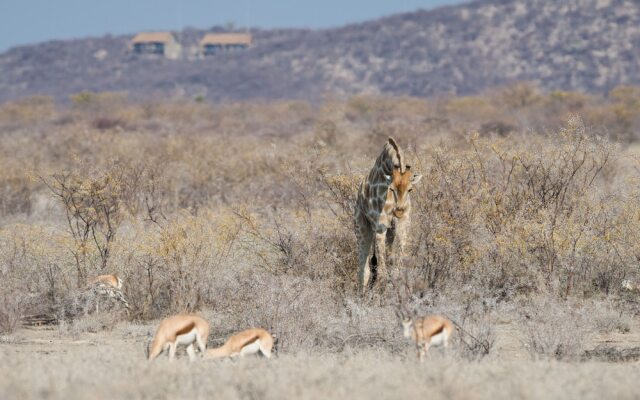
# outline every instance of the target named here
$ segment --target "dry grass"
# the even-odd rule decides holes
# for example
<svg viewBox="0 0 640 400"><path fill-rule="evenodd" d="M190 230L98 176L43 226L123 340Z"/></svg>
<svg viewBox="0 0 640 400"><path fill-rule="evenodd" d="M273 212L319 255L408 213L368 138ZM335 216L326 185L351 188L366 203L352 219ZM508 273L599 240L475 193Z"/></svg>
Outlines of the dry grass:
<svg viewBox="0 0 640 400"><path fill-rule="evenodd" d="M456 353L433 352L423 365L407 347L396 353L373 349L357 350L347 349L339 353L319 353L310 350L294 353L281 353L276 359L248 358L236 361L198 362L189 367L185 354L171 365L164 356L150 366L143 358L143 335L151 326L121 326L112 332L95 335L85 334L73 339L52 332L45 336L45 342L34 340L30 331L26 337L15 336L12 342L4 341L0 344L0 354L4 361L0 369L0 398L58 398L73 399L86 398L89 393L92 398L183 398L268 399L299 398L303 399L428 397L438 399L525 398L551 399L568 398L597 399L607 397L622 399L637 397L638 365L628 363L612 364L593 362L577 363L505 360L494 358L471 362L459 359Z"/></svg>
<svg viewBox="0 0 640 400"><path fill-rule="evenodd" d="M517 381L544 380L553 398L561 382L579 379L600 366L586 363L572 369L554 359L577 361L594 348L593 336L605 334L632 335L639 309L636 296L618 292L622 279L639 276L640 218L638 212L640 153L636 145L638 90L620 87L605 99L573 93L541 93L528 85L519 85L478 97L429 101L420 99L360 97L314 105L297 102L251 103L217 105L183 102L134 103L121 94L79 94L69 109L40 98L0 106L0 300L0 332L14 332L22 314L50 313L62 316L60 334L77 338L114 331L126 313L94 314L94 301L86 296L88 279L100 273L115 273L122 277L131 308L129 322L156 320L171 313L205 310L217 338L250 326L262 326L279 335L282 358L272 364L246 362L198 366L194 375L155 366L172 386L160 391L147 367L132 352L113 355L115 390L140 395L142 390L169 396L187 388L198 398L217 388L230 397L318 397L312 388L327 387L330 397L400 392L413 397L431 389L440 397L496 396L486 381L509 369ZM414 169L426 176L414 192L411 236L400 284L408 290L403 300L416 314L441 313L453 319L465 333L458 336L452 354L421 368L407 354L394 312L399 297L373 295L363 301L355 293L356 260L352 216L355 190L389 135L397 138ZM52 379L18 374L32 365L21 354L1 387L34 396L79 396L81 389ZM87 368L65 372L82 380L105 373L90 364L109 352L107 342L87 354L42 356L36 370L64 360ZM498 327L504 323L516 328L519 350L528 349L535 362L505 364L494 357L502 339ZM620 386L606 388L626 394L625 365L605 369ZM531 387L512 384L508 392L523 397ZM568 389L587 394L591 382ZM128 373L139 374L140 387L134 387ZM107 386L96 385L98 395L106 396Z"/></svg>

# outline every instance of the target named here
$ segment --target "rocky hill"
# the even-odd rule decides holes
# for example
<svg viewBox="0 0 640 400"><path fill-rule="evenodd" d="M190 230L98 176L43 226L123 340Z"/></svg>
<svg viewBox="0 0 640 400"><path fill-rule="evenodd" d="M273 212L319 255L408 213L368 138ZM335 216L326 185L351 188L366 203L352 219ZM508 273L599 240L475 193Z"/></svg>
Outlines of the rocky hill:
<svg viewBox="0 0 640 400"><path fill-rule="evenodd" d="M253 30L255 45L248 50L200 59L193 56L199 39L206 31L190 29L174 33L183 46L184 56L178 60L134 56L128 50L129 36L93 38L51 42L14 48L0 55L0 102L39 93L61 99L81 91L128 91L132 97L165 96L202 96L215 101L257 98L294 98L311 99L360 93L382 93L398 95L431 96L450 93L466 94L518 80L532 81L544 88L603 92L619 84L640 84L640 0L480 0L468 4L395 15L373 21L325 30Z"/></svg>

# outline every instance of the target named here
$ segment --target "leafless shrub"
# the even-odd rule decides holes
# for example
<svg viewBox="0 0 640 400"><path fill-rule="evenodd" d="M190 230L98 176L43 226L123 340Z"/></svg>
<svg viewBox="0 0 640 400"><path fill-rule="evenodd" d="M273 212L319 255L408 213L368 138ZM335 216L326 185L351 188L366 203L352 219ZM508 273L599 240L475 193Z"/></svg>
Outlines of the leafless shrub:
<svg viewBox="0 0 640 400"><path fill-rule="evenodd" d="M189 312L199 309L206 304L212 304L218 295L212 288L214 281L222 276L223 266L231 265L234 259L231 255L240 229L230 212L221 211L217 213L202 213L199 218L183 212L160 226L153 224L153 230L144 224L138 225L115 245L123 256L117 260L127 265L123 268L124 281L137 283L125 285L125 293L131 305L133 316L145 318L157 318L168 313ZM139 245L133 248L127 245L134 239Z"/></svg>
<svg viewBox="0 0 640 400"><path fill-rule="evenodd" d="M327 337L327 324L341 313L326 282L289 277L276 276L265 271L239 271L236 275L227 275L225 281L215 286L220 295L216 308L224 311L222 317L227 323L223 325L239 329L244 326L262 326L277 334L279 351L296 351L317 346L326 347Z"/></svg>
<svg viewBox="0 0 640 400"><path fill-rule="evenodd" d="M627 333L631 331L632 320L631 316L622 308L617 306L609 301L598 300L600 301L592 301L586 304L585 306L596 330L601 333L610 333L614 332Z"/></svg>
<svg viewBox="0 0 640 400"><path fill-rule="evenodd" d="M83 333L95 333L107 330L109 331L114 329L122 319L118 313L108 312L102 312L82 316L71 321L59 328L60 331L70 334L76 337Z"/></svg>
<svg viewBox="0 0 640 400"><path fill-rule="evenodd" d="M591 291L595 280L601 279L600 289L606 292L613 282L617 282L631 258L614 249L620 249L618 243L597 240L605 232L618 229L619 221L612 215L614 203L622 208L626 198L606 191L603 176L613 172L612 149L610 144L588 134L580 120L574 117L558 135L527 141L526 149L512 140L494 143L471 136L469 149L462 157L442 149L434 151L432 169L426 174L427 180L418 191L420 195L416 204L416 246L413 251L413 264L420 268L425 288L444 287L448 281L464 284L480 279L479 286L499 290L510 296L526 290L555 287L559 295L568 296L577 291ZM600 250L593 252L585 247L588 242L596 242Z"/></svg>
<svg viewBox="0 0 640 400"><path fill-rule="evenodd" d="M355 299L346 299L345 304L345 318L334 320L331 328L332 348L338 351L350 349L354 350L366 348L385 350L394 353L405 353L410 344L403 336L401 322L396 316L392 306L380 306L374 303L370 304L360 302Z"/></svg>
<svg viewBox="0 0 640 400"><path fill-rule="evenodd" d="M3 288L0 292L0 333L4 334L13 332L20 326L21 319L26 307L25 300L25 296L19 292L12 292L7 289L9 288Z"/></svg>
<svg viewBox="0 0 640 400"><path fill-rule="evenodd" d="M83 286L87 280L89 258L92 250L90 246L94 246L101 260L99 270L104 270L108 261L112 244L123 217L122 209L123 185L123 178L122 171L117 167L110 171L95 177L87 176L85 171L55 174L50 178L43 178L44 182L63 206L67 222L67 227L75 242L75 247L72 251L76 264L78 287Z"/></svg>
<svg viewBox="0 0 640 400"><path fill-rule="evenodd" d="M62 301L58 313L59 319L63 319L69 322L91 315L109 314L112 318L120 320L126 315L127 309L126 304L121 301L116 297L110 296L103 291L93 286L71 291L70 290Z"/></svg>
<svg viewBox="0 0 640 400"><path fill-rule="evenodd" d="M584 348L584 341L590 329L587 318L583 311L578 305L567 303L557 302L547 297L533 299L521 309L524 340L525 347L533 357L546 357L558 359L575 359L583 354Z"/></svg>
<svg viewBox="0 0 640 400"><path fill-rule="evenodd" d="M455 322L459 339L458 343L461 345L459 352L463 358L471 360L480 359L488 355L492 352L496 339L496 335L492 325L493 323L490 315L485 314L472 316L464 315L461 322Z"/></svg>

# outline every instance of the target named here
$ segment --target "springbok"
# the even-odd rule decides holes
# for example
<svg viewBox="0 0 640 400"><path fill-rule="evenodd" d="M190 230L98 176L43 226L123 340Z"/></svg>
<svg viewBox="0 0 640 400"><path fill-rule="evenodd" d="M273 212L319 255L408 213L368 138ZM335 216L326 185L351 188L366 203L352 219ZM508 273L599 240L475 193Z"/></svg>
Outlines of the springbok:
<svg viewBox="0 0 640 400"><path fill-rule="evenodd" d="M453 326L450 320L445 317L438 315L433 315L420 318L403 318L402 323L404 337L409 338L415 343L418 350L418 358L422 362L430 347L443 345L446 348L453 331Z"/></svg>
<svg viewBox="0 0 640 400"><path fill-rule="evenodd" d="M621 283L621 287L626 290L633 292L640 292L640 285L636 282L628 279L624 279Z"/></svg>
<svg viewBox="0 0 640 400"><path fill-rule="evenodd" d="M157 330L151 346L151 351L147 350L149 361L152 361L165 350L169 347L169 360L173 361L178 345L186 345L190 363L196 359L194 347L194 343L197 344L202 357L205 353L207 340L209 333L209 323L197 315L183 314L169 317L162 320Z"/></svg>
<svg viewBox="0 0 640 400"><path fill-rule="evenodd" d="M122 291L123 286L123 282L117 275L99 275L93 279L88 289L91 290L97 295L96 300L96 314L99 314L100 304L100 296L105 296L119 302L124 306L128 315L130 312L130 306Z"/></svg>
<svg viewBox="0 0 640 400"><path fill-rule="evenodd" d="M272 335L264 329L258 328L251 328L231 336L223 345L217 348L207 350L205 358L212 359L230 357L232 358L255 354L261 352L265 357L270 358L272 349L274 345L274 339Z"/></svg>
<svg viewBox="0 0 640 400"><path fill-rule="evenodd" d="M123 285L123 281L116 275L109 274L111 275L100 275L94 278L93 282L92 280L92 285L100 284L104 284L109 285L117 289L122 290Z"/></svg>

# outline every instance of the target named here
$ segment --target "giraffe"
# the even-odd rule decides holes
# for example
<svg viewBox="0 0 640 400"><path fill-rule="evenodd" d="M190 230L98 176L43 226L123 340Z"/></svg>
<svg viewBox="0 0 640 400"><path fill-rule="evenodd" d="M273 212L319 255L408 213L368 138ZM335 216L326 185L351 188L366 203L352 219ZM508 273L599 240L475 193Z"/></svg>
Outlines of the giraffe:
<svg viewBox="0 0 640 400"><path fill-rule="evenodd" d="M357 240L359 269L358 274L359 289L363 293L374 284L378 284L384 289L386 285L386 265L385 258L389 252L390 263L403 258L406 241L407 229L410 222L410 212L411 206L409 193L414 185L421 181L422 175L412 174L409 165L405 164L403 154L393 138L389 138L368 176L360 185L358 192L355 209L355 228ZM393 243L397 237L400 249L399 257L394 256ZM376 266L371 283L372 268Z"/></svg>

